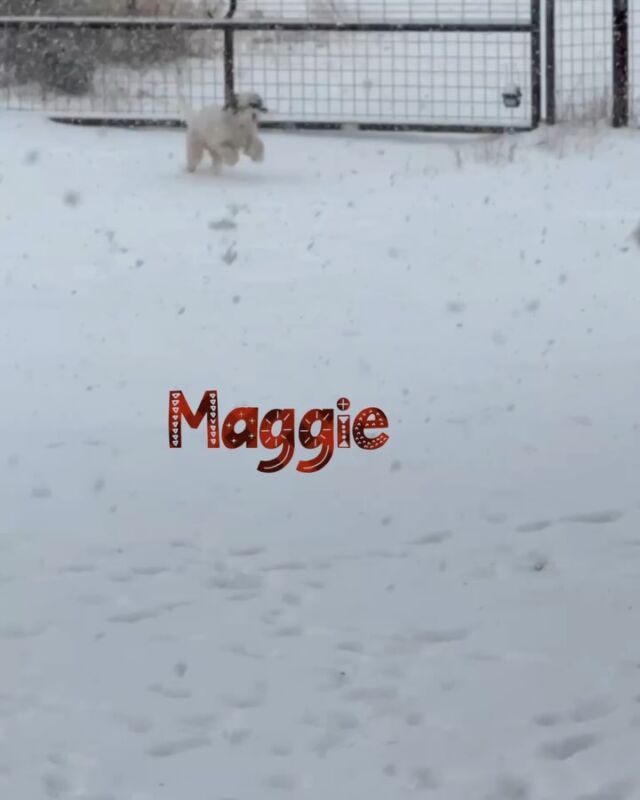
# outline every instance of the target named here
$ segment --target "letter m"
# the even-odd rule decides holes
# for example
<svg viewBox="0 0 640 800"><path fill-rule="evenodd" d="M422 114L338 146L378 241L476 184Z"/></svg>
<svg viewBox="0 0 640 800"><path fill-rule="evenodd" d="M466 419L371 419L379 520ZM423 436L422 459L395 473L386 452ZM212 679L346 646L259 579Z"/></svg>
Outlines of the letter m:
<svg viewBox="0 0 640 800"><path fill-rule="evenodd" d="M169 406L168 427L170 448L182 448L182 420L183 416L189 426L195 429L200 426L206 416L207 422L207 448L219 448L218 399L216 390L209 390L205 392L195 414L191 409L182 391L172 390L169 394Z"/></svg>

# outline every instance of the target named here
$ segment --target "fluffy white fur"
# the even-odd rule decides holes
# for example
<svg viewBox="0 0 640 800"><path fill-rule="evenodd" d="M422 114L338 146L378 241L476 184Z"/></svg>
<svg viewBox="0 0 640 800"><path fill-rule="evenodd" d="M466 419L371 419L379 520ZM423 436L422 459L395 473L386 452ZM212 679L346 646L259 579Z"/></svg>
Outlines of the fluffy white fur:
<svg viewBox="0 0 640 800"><path fill-rule="evenodd" d="M183 105L183 109L187 126L186 143L186 167L189 172L195 172L206 151L210 155L214 168L218 171L222 164L233 166L238 163L241 154L245 154L255 162L262 162L264 158L264 145L258 134L258 126L259 114L267 111L260 96L253 92L245 92L234 96L224 108L208 107L196 112Z"/></svg>

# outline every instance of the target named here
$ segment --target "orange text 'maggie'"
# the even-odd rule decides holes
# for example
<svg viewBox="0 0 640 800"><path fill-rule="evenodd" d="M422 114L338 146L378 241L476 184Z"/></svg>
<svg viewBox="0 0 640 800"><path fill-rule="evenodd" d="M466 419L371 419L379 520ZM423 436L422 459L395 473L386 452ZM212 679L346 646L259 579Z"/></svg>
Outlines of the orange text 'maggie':
<svg viewBox="0 0 640 800"><path fill-rule="evenodd" d="M261 417L258 407L243 406L232 409L221 423L217 390L206 390L196 411L192 411L182 391L173 389L169 394L168 430L170 448L182 448L182 424L183 418L191 428L198 428L206 420L207 448L220 448L221 442L228 450L243 447L254 449L260 445L266 449L279 451L272 459L260 461L256 469L262 472L277 472L287 466L293 457L296 441L296 411L291 408L271 409ZM388 429L388 418L382 410L372 406L366 407L352 418L348 412L351 403L345 396L336 402L337 414L333 408L311 409L301 416L297 432L298 441L305 450L317 452L308 459L299 461L296 468L300 472L317 472L331 460L335 447L348 450L353 443L362 450L378 450L390 439L386 433L374 433L374 430Z"/></svg>

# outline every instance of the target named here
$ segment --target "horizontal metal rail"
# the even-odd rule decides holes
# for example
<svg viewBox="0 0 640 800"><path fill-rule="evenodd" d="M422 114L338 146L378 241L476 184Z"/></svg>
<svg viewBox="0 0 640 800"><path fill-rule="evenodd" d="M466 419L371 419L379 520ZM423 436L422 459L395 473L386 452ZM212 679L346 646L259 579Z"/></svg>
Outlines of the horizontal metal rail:
<svg viewBox="0 0 640 800"><path fill-rule="evenodd" d="M456 125L421 123L378 123L334 121L277 121L261 120L260 128L265 130L298 131L333 131L396 132L469 134L497 134L526 132L532 130L532 125L515 126L479 124L462 124ZM186 127L184 121L176 118L164 118L136 116L97 114L80 115L71 112L49 114L49 119L55 122L89 127L150 128L174 128L181 129Z"/></svg>
<svg viewBox="0 0 640 800"><path fill-rule="evenodd" d="M265 31L303 31L388 32L446 33L530 33L534 29L531 22L389 22L330 22L247 20L225 19L165 18L76 16L62 17L33 16L29 17L9 16L0 18L0 29L24 29L34 28L67 29L82 28L86 29L175 30L231 30L256 32Z"/></svg>

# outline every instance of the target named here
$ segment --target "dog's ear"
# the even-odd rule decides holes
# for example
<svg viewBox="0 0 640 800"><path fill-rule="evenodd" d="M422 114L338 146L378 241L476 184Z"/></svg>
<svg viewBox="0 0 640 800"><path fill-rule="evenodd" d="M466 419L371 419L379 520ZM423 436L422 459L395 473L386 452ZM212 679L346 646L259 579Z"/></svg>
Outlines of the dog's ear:
<svg viewBox="0 0 640 800"><path fill-rule="evenodd" d="M250 97L250 101L249 105L257 111L265 113L268 111L260 94L253 92Z"/></svg>
<svg viewBox="0 0 640 800"><path fill-rule="evenodd" d="M236 113L250 109L256 112L266 113L268 111L260 95L254 92L247 92L238 94L232 93L226 103L223 109Z"/></svg>

